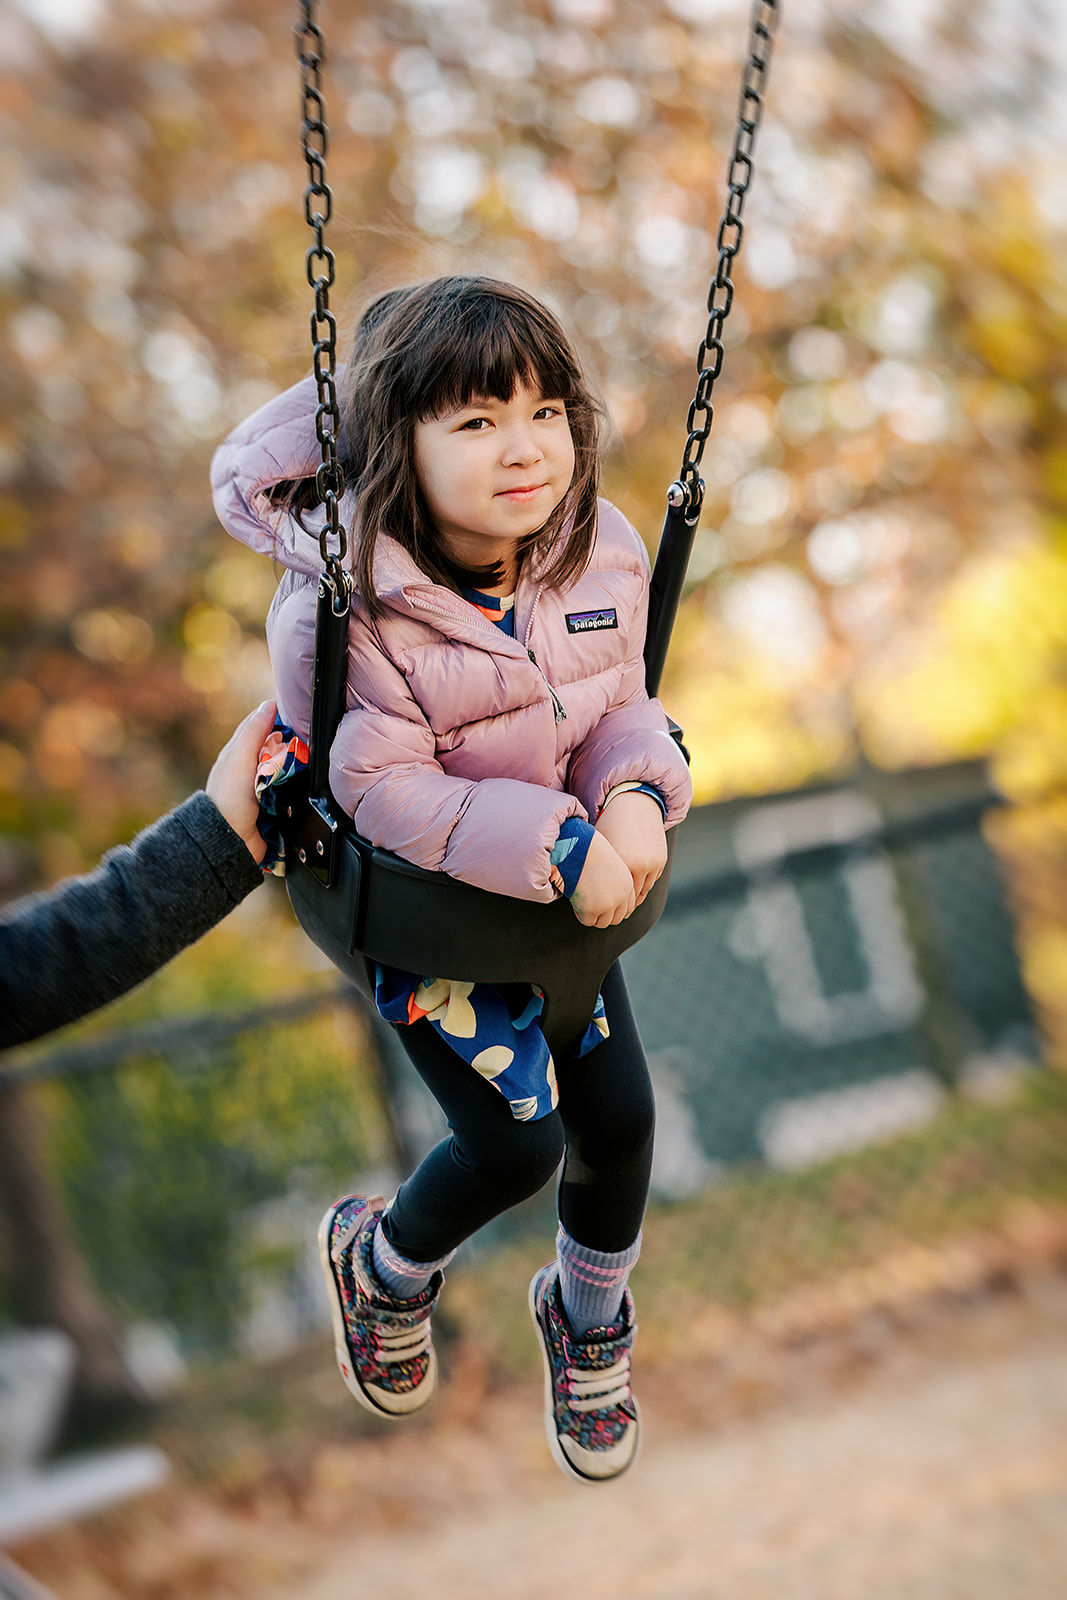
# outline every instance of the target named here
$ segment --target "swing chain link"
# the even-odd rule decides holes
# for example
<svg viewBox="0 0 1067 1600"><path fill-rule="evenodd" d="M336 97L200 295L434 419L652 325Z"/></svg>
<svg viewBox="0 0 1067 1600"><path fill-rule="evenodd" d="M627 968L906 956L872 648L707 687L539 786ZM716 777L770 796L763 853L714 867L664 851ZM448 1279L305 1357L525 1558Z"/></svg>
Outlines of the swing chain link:
<svg viewBox="0 0 1067 1600"><path fill-rule="evenodd" d="M734 285L730 275L731 263L740 251L743 235L742 210L753 172L752 153L762 114L764 89L778 13L778 0L754 0L750 29L748 58L742 78L736 134L728 172L728 196L717 234L718 263L707 298L708 324L697 354L698 378L686 425L688 433L678 479L668 489L668 503L677 510L686 505L686 521L694 525L699 516L706 487L699 471L705 445L710 435L714 412L712 393L724 359L723 327L733 305Z"/></svg>
<svg viewBox="0 0 1067 1600"><path fill-rule="evenodd" d="M336 380L337 325L329 303L329 290L335 280L335 257L325 241L324 230L332 215L332 195L325 173L328 136L320 73L325 57L325 39L314 19L314 0L301 0L302 19L295 25L294 34L301 71L302 109L301 138L309 178L304 191L304 216L315 237L305 256L307 281L314 293L314 308L310 321L314 371L318 400L314 423L322 457L316 473L316 486L326 519L318 540L327 580L332 584L337 610L348 610L349 580L343 565L347 550L347 536L338 511L346 483L338 454L340 419Z"/></svg>
<svg viewBox="0 0 1067 1600"><path fill-rule="evenodd" d="M348 581L343 566L348 540L338 511L344 491L344 473L338 455L340 420L336 383L336 321L329 304L329 290L335 280L335 258L323 235L332 214L332 194L325 175L328 134L320 74L325 52L324 37L313 16L315 0L301 0L302 18L294 30L300 67L303 104L302 145L309 178L304 190L304 216L315 237L306 254L306 275L315 299L310 325L318 400L314 425L323 456L316 473L316 486L327 517L319 538L323 562L339 602ZM708 323L697 354L698 379L686 422L687 434L679 477L668 489L668 502L677 509L686 504L686 521L697 522L706 489L699 470L714 418L713 387L721 372L724 355L724 326L733 304L734 285L729 271L743 240L742 211L753 173L752 153L763 110L763 93L778 14L778 0L754 0L747 61L742 79L736 133L728 171L727 202L717 233L718 262L707 299Z"/></svg>

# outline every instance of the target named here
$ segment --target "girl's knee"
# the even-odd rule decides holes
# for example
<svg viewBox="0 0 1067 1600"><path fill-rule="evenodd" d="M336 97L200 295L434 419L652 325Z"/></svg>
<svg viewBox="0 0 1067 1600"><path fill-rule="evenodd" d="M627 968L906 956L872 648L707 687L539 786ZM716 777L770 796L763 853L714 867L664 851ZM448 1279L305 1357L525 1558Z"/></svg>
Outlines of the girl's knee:
<svg viewBox="0 0 1067 1600"><path fill-rule="evenodd" d="M511 1125L495 1129L492 1138L480 1141L478 1148L473 1151L457 1143L457 1156L472 1170L488 1181L496 1183L513 1197L510 1203L535 1195L553 1176L562 1160L564 1149L564 1130L558 1112L531 1122L512 1121Z"/></svg>
<svg viewBox="0 0 1067 1600"><path fill-rule="evenodd" d="M655 1128L655 1107L651 1098L639 1097L633 1100L618 1099L603 1107L593 1126L582 1130L576 1141L589 1165L598 1168L607 1165L616 1166L643 1157L652 1146Z"/></svg>

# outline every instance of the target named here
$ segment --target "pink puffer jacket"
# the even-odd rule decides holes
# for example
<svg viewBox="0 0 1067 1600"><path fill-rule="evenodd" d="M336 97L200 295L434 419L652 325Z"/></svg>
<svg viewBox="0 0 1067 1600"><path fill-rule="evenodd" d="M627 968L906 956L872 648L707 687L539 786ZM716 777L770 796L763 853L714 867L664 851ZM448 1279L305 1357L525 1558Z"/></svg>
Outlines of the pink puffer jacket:
<svg viewBox="0 0 1067 1600"><path fill-rule="evenodd" d="M586 574L560 593L524 573L515 592L515 639L505 635L460 596L430 581L394 539L379 540L374 573L386 614L373 622L358 598L353 603L349 635L348 706L331 751L331 787L363 836L415 863L499 893L550 902L549 853L567 816L596 818L611 787L636 778L656 785L668 807L667 826L682 820L692 799L689 773L659 704L645 693L642 655L648 599L649 561L640 537L616 508L602 500L596 545ZM317 463L314 383L307 378L242 423L217 450L212 466L214 501L220 520L234 536L287 566L266 624L281 715L303 735L308 731L319 553L317 535L271 507L265 492L275 481L309 475ZM342 507L349 525L353 506Z"/></svg>

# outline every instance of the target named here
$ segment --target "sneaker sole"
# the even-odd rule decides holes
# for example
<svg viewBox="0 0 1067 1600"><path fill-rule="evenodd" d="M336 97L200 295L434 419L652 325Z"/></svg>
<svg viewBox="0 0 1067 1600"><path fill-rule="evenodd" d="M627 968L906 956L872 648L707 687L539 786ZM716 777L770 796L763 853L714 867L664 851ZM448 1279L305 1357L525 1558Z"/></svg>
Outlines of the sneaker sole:
<svg viewBox="0 0 1067 1600"><path fill-rule="evenodd" d="M547 1337L538 1315L536 1300L537 1276L530 1284L528 1303L542 1356L544 1375L544 1421L546 1437L554 1460L566 1476L583 1483L596 1485L614 1482L633 1465L640 1447L640 1432L633 1452L627 1462L618 1472L604 1476L595 1476L583 1473L565 1453L556 1431L555 1422L551 1356ZM640 1428L640 1411L634 1399L636 1427Z"/></svg>
<svg viewBox="0 0 1067 1600"><path fill-rule="evenodd" d="M428 1402L437 1386L437 1353L431 1344L427 1373L421 1385L401 1397L405 1401L416 1400L416 1404L408 1404L405 1408L390 1409L378 1402L362 1385L349 1351L343 1302L335 1274L330 1249L330 1236L337 1207L332 1207L324 1216L318 1229L318 1246L320 1263L327 1290L331 1314L335 1358L339 1372L348 1391L366 1410L393 1420L401 1420L413 1414Z"/></svg>

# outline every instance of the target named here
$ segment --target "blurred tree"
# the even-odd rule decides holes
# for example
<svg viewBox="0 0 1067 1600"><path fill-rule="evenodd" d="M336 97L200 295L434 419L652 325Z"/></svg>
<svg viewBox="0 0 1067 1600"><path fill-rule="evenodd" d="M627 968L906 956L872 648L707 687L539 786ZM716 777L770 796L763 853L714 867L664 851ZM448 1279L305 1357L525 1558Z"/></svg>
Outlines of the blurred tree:
<svg viewBox="0 0 1067 1600"><path fill-rule="evenodd" d="M144 1404L146 1400L125 1364L115 1323L95 1291L57 1195L45 1155L41 1124L31 1088L8 1082L0 1086L0 1225L9 1303L18 1321L28 1327L58 1327L73 1340L77 1354L76 1377L68 1421L76 1429L112 1420Z"/></svg>
<svg viewBox="0 0 1067 1600"><path fill-rule="evenodd" d="M1060 159L1041 122L1057 89L1020 28L990 42L981 18L932 11L923 33L838 0L818 18L788 15L779 41L708 468L709 502L667 690L689 727L701 797L791 784L850 762L858 746L892 765L1004 745L1024 722L1043 751L1056 740L1060 647L1033 655L1026 607L1000 613L1006 653L1032 658L1034 693L991 715L992 676L973 682L957 716L902 718L897 684L925 657L935 677L954 649L940 598L961 583L955 610L971 606L970 564L993 548L1009 563L1040 546L1061 566L1065 439ZM0 108L13 157L6 170L0 304L8 357L0 383L0 648L0 819L11 842L3 866L12 888L77 867L187 789L221 730L268 682L261 621L273 581L268 564L219 541L205 489L208 452L228 426L307 367L297 92L289 4L218 0L181 9L110 0L107 27L9 18ZM387 6L325 13L340 293L357 299L395 278L482 265L529 280L560 307L598 368L617 428L608 487L650 539L678 456L720 207L745 15L692 0L529 0L518 8L493 0Z"/></svg>

